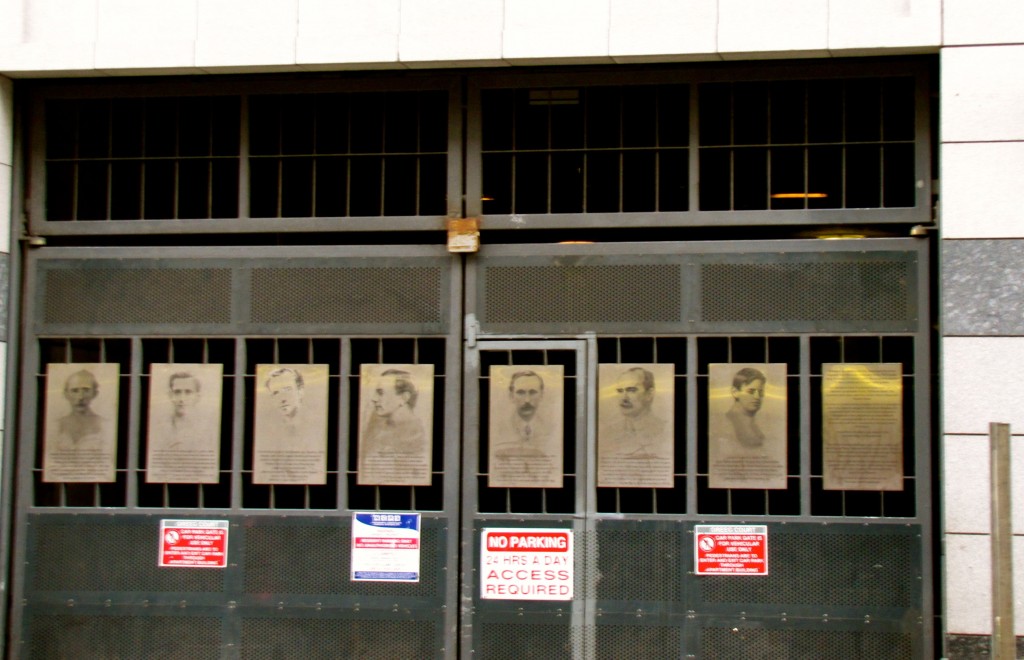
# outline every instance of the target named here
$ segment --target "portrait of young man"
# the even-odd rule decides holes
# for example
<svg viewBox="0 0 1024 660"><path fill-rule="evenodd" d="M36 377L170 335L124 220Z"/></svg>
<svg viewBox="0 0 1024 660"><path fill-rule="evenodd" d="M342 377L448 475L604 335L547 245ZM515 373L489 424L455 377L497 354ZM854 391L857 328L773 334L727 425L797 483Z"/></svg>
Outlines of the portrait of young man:
<svg viewBox="0 0 1024 660"><path fill-rule="evenodd" d="M729 363L709 365L708 423L709 485L714 488L786 489L787 465L787 364L751 364Z"/></svg>
<svg viewBox="0 0 1024 660"><path fill-rule="evenodd" d="M303 364L259 364L256 369L254 425L254 484L301 484L318 485L327 483L327 467L328 366Z"/></svg>
<svg viewBox="0 0 1024 660"><path fill-rule="evenodd" d="M172 363L151 365L149 385L149 418L147 440L147 483L219 483L221 402L223 365L217 364Z"/></svg>
<svg viewBox="0 0 1024 660"><path fill-rule="evenodd" d="M115 481L119 384L119 365L115 363L52 363L47 365L45 417L44 426L43 480L47 482L111 482Z"/></svg>
<svg viewBox="0 0 1024 660"><path fill-rule="evenodd" d="M362 364L360 371L360 408L357 482L362 485L430 485L432 477L433 365L399 364Z"/></svg>

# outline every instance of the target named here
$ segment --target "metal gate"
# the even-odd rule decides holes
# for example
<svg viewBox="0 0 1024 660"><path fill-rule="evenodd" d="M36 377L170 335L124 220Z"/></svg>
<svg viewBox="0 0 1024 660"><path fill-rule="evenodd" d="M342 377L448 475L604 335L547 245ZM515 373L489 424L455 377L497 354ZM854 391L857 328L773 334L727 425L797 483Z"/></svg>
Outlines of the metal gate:
<svg viewBox="0 0 1024 660"><path fill-rule="evenodd" d="M19 657L440 657L517 658L721 657L922 658L932 656L931 404L927 242L910 239L488 246L464 260L435 247L292 248L42 248L26 264L13 578L12 654ZM900 364L903 398L903 488L887 492L824 489L821 428L823 364ZM785 363L787 469L783 488L715 488L709 483L708 447L710 364ZM329 372L328 479L324 486L262 486L252 482L253 398L257 364L326 363ZM428 486L362 486L355 477L361 364L432 364L434 376L432 483ZM220 482L206 485L153 485L144 479L151 364L216 363L223 367ZM102 485L44 482L41 464L47 363L115 363L119 368L117 477ZM642 488L598 486L597 444L602 366L655 364L672 375L672 484ZM573 599L565 601L481 599L481 536L484 529L569 529L574 539ZM559 411L557 484L503 485L490 458L513 394L507 381L522 370L548 377L546 403ZM419 584L354 583L349 579L351 519L354 511L417 511L424 516ZM768 527L770 571L767 576L695 576L693 528L699 524L760 524ZM220 569L156 567L161 519L227 520L230 524L228 567Z"/></svg>

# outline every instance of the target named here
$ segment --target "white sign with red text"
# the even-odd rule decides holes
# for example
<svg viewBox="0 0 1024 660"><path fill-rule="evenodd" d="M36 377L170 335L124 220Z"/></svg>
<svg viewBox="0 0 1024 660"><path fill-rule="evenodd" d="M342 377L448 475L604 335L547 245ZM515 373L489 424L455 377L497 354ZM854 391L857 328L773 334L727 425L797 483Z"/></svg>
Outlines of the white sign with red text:
<svg viewBox="0 0 1024 660"><path fill-rule="evenodd" d="M353 515L351 559L351 581L418 582L420 573L420 541L421 519L420 514L403 514L379 512L358 512Z"/></svg>
<svg viewBox="0 0 1024 660"><path fill-rule="evenodd" d="M226 567L229 522L214 520L160 520L160 542L159 567L197 567L220 568Z"/></svg>
<svg viewBox="0 0 1024 660"><path fill-rule="evenodd" d="M556 529L528 529L495 528L482 530L480 584L482 599L514 600L572 600L574 575L573 534L572 530Z"/></svg>
<svg viewBox="0 0 1024 660"><path fill-rule="evenodd" d="M768 537L766 525L735 525L729 526L695 525L695 543L696 575L768 575L768 562L767 545Z"/></svg>

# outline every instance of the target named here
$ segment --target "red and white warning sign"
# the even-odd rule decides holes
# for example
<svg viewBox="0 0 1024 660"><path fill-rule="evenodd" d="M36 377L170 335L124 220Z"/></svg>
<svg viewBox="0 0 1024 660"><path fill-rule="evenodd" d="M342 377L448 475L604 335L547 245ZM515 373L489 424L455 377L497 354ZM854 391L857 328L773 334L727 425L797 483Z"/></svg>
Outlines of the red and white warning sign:
<svg viewBox="0 0 1024 660"><path fill-rule="evenodd" d="M571 600L573 596L573 534L572 530L552 529L502 529L483 529L481 543L481 598L505 600Z"/></svg>
<svg viewBox="0 0 1024 660"><path fill-rule="evenodd" d="M159 566L164 567L205 567L222 568L227 565L228 521L206 520L161 520Z"/></svg>
<svg viewBox="0 0 1024 660"><path fill-rule="evenodd" d="M695 543L696 575L768 575L767 535L767 525L720 526L706 525L695 525Z"/></svg>

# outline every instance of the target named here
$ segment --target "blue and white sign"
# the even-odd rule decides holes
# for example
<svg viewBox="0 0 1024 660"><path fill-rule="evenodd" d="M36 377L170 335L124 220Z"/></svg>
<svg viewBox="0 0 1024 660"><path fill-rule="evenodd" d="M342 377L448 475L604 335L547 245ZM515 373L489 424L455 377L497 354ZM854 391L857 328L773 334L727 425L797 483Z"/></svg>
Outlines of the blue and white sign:
<svg viewBox="0 0 1024 660"><path fill-rule="evenodd" d="M356 512L353 517L351 559L351 581L364 581L418 582L420 573L420 539L421 521L420 514L406 514L379 512Z"/></svg>

